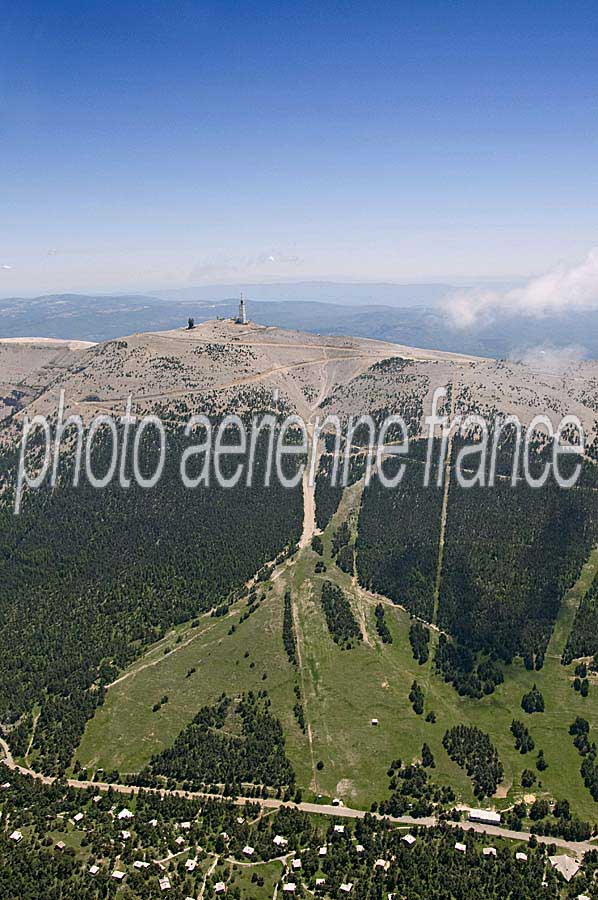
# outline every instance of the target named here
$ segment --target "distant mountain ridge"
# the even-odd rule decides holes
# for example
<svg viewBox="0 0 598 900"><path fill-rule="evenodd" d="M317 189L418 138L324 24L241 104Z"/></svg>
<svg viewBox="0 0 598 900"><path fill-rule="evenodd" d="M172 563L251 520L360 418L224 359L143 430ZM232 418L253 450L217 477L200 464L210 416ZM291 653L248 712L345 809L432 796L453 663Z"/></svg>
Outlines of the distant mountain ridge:
<svg viewBox="0 0 598 900"><path fill-rule="evenodd" d="M343 302L290 298L289 293L309 290L309 283L290 285L250 286L247 291L249 316L256 323L331 335L354 335L421 347L495 358L518 358L531 347L574 348L577 355L598 358L598 311L579 311L539 318L519 316L504 317L468 328L456 328L441 300L439 291L449 289L446 285L413 286L430 288L430 302L424 306L368 303L358 299L356 289L376 288L410 290L410 285L328 285L331 295L342 287L348 292ZM0 301L0 337L47 337L74 340L102 341L138 331L164 330L183 325L190 316L198 323L216 317L231 317L237 310L237 285L166 291L160 295L100 295L56 294L27 299L11 298ZM286 292L287 298L276 297L276 292ZM192 292L194 296L182 297L175 295ZM254 298L259 287L262 299ZM272 298L265 297L266 287Z"/></svg>

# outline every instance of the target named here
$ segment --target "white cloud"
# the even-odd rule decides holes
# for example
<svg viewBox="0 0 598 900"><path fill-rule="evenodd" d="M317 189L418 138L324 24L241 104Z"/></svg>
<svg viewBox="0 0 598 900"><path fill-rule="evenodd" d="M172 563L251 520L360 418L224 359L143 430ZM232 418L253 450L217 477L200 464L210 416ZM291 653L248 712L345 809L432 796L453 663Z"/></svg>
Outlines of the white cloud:
<svg viewBox="0 0 598 900"><path fill-rule="evenodd" d="M556 347L548 342L537 346L513 350L509 356L514 361L523 363L534 371L545 374L563 375L572 370L579 371L579 366L587 354L584 348L578 345L573 345L561 347Z"/></svg>
<svg viewBox="0 0 598 900"><path fill-rule="evenodd" d="M452 319L457 326L464 327L487 322L504 315L520 315L540 317L549 314L575 309L598 309L598 247L592 249L584 261L573 267L560 266L548 273L530 280L527 285L504 292L494 291L464 291L450 296L447 301Z"/></svg>
<svg viewBox="0 0 598 900"><path fill-rule="evenodd" d="M6 264L2 264L0 267L3 270L11 270L13 267L10 265Z"/></svg>

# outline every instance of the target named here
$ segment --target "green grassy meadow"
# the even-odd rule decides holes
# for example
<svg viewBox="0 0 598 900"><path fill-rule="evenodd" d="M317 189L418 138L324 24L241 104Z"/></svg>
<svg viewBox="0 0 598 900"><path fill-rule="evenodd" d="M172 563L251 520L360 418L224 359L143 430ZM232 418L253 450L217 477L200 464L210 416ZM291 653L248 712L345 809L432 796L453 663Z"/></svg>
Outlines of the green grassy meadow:
<svg viewBox="0 0 598 900"><path fill-rule="evenodd" d="M490 734L504 765L505 779L492 803L502 808L527 794L557 798L568 797L579 817L598 822L598 809L578 774L581 761L567 730L577 714L598 723L598 683L594 682L586 699L572 690L573 666L562 667L560 657L578 605L598 565L598 552L594 551L577 584L566 596L541 672L528 672L519 661L505 668L505 681L493 694L480 700L462 698L434 672L431 659L422 667L413 658L408 637L410 617L402 608L386 603L386 619L393 638L392 644L382 644L375 630L374 608L378 598L361 589L352 577L340 571L330 557L330 534L343 518L351 520L359 501L359 488L349 489L324 536L326 573L317 576L313 570L318 557L310 548L299 552L276 573L259 608L242 625L237 623L246 606L242 600L223 618L202 617L195 627L188 625L175 630L138 660L108 692L105 702L89 723L76 756L84 767L130 773L138 770L157 752L169 745L202 705L221 695L266 688L286 733L287 749L305 798L341 796L346 804L364 808L388 796L387 768L395 757L409 763L420 758L423 741L429 743L436 761L434 780L452 785L460 801L474 803L469 778L448 757L441 742L447 728L459 723L473 724ZM339 649L328 632L320 601L321 581L331 576L346 592L365 633L360 645L350 650ZM295 608L301 666L297 676L285 653L282 640L283 593L290 587ZM523 720L535 741L535 751L524 756L516 752L510 727L513 717ZM437 717L434 725L414 713L407 695L415 678L426 692L425 713L433 709ZM547 712L529 716L520 708L521 697L535 682L544 695ZM522 790L520 781L523 768L535 769L535 758L542 747L549 766L532 789ZM301 684L306 718L313 742L299 728L293 713L295 677ZM151 709L165 694L169 699L156 713ZM370 725L371 718L379 719L379 726Z"/></svg>

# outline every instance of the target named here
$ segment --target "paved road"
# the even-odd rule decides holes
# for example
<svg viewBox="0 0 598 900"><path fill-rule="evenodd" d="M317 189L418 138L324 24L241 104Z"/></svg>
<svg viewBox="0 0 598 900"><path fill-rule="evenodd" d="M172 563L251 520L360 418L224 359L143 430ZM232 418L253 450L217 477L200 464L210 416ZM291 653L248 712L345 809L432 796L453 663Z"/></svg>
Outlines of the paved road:
<svg viewBox="0 0 598 900"><path fill-rule="evenodd" d="M276 798L249 798L237 797L234 802L238 805L243 805L247 802L256 803L266 809L277 809L286 805L292 805L305 813L339 817L353 819L362 818L366 815L365 811L348 807L304 802L297 804L290 804ZM143 790L158 794L184 797L192 799L210 798L222 800L222 796L201 792L194 792L153 788L140 788L136 786L70 779L66 782L70 788L85 790L91 788L99 792L113 791L125 795L134 795ZM530 833L513 831L506 828L474 822L446 822L451 827L459 827L465 830L489 836L527 842L532 837ZM0 747L4 752L5 756L2 762L8 769L38 780L46 784L52 784L55 779L16 764L5 741L0 738ZM579 856L592 849L597 849L597 845L588 841L576 842L553 837L536 836L539 843L552 844L572 852ZM375 818L384 818L395 824L408 826L433 827L438 824L438 819L434 816L419 818L408 816L381 816L375 812Z"/></svg>

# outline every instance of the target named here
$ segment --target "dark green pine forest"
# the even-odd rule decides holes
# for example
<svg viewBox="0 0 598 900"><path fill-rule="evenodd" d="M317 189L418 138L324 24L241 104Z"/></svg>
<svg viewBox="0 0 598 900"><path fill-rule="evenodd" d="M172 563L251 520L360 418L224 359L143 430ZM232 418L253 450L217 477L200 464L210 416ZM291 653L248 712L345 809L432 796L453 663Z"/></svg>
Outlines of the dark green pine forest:
<svg viewBox="0 0 598 900"><path fill-rule="evenodd" d="M210 488L185 489L178 470L183 450L191 441L174 429L169 432L164 474L154 489L146 490L134 484L124 490L116 482L101 490L91 487L85 478L74 489L68 455L64 458L62 486L29 493L20 516L13 515L10 492L5 492L0 513L0 722L10 725L39 704L41 711L32 748L41 771L60 774L68 765L88 719L103 699L104 689L144 646L160 638L168 627L190 619L235 594L264 565L294 546L300 535L302 523L302 490L283 488L275 478L267 489L263 478L267 439L257 443L255 479L249 488L242 482L234 491L219 487L212 476ZM94 444L93 467L99 476L108 469L112 442L106 436ZM141 453L145 473L152 473L158 449L147 431ZM14 474L14 454L5 454L0 472ZM198 474L204 457L189 465L189 474ZM232 456L227 464L234 469L238 462ZM297 458L290 458L289 465L297 465Z"/></svg>

